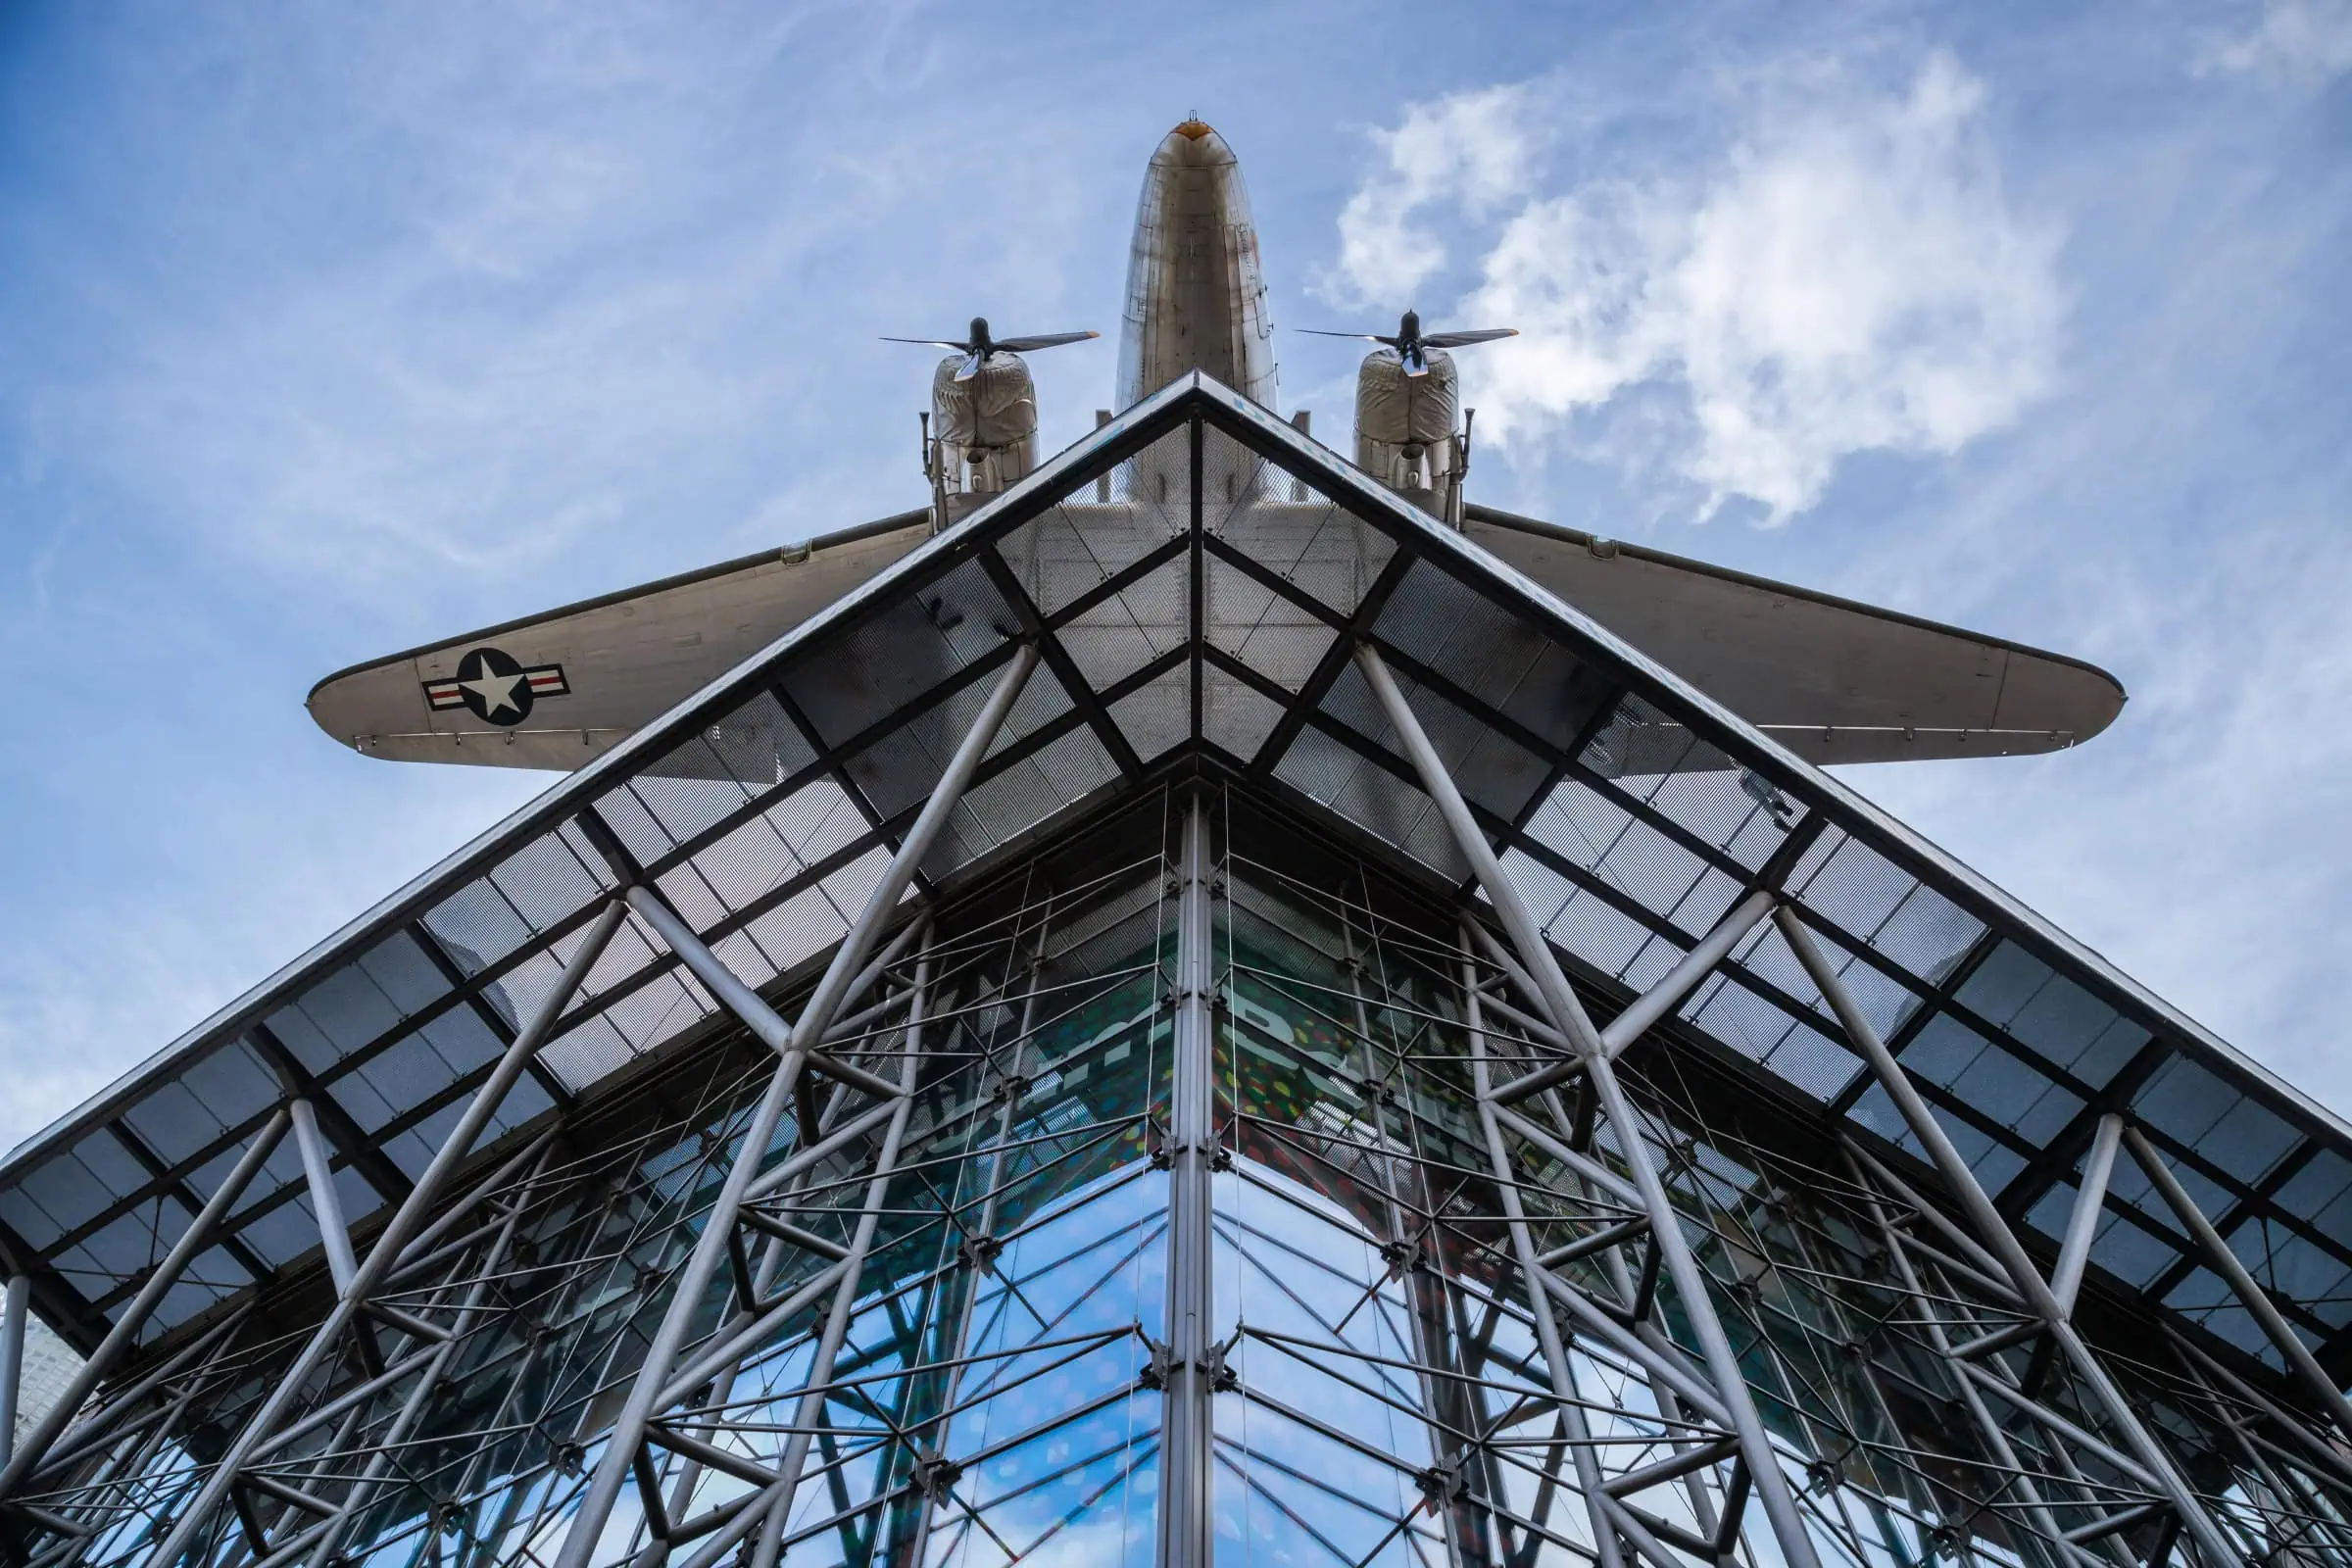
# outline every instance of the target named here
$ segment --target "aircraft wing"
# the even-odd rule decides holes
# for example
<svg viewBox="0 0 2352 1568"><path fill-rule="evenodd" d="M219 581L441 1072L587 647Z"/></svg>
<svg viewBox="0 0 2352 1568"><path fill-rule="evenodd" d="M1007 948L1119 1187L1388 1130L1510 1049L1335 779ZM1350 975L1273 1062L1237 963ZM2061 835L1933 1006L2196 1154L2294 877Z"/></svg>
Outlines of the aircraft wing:
<svg viewBox="0 0 2352 1568"><path fill-rule="evenodd" d="M1817 764L2047 753L2099 734L2121 710L2127 695L2113 675L2060 655L1472 505L1463 522L1469 537Z"/></svg>
<svg viewBox="0 0 2352 1568"><path fill-rule="evenodd" d="M347 668L320 680L306 700L314 719L331 736L368 756L399 760L569 770L577 768L915 547L930 535L930 513L922 510L547 612Z"/></svg>

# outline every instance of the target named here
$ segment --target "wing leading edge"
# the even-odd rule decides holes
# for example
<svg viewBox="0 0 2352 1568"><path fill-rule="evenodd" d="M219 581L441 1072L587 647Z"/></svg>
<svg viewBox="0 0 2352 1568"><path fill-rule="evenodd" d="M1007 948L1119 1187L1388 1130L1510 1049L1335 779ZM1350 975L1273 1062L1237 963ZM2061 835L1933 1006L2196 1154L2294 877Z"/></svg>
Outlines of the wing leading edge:
<svg viewBox="0 0 2352 1568"><path fill-rule="evenodd" d="M886 567L929 537L931 517L926 509L525 617L344 669L317 683L306 703L319 728L365 755L390 760L569 770L583 765L723 672Z"/></svg>
<svg viewBox="0 0 2352 1568"><path fill-rule="evenodd" d="M2127 693L2107 671L2064 656L1472 505L1465 509L1465 531L1472 540L1687 678L1811 762L1825 764L2047 753L2075 745L2103 731L2122 710Z"/></svg>
<svg viewBox="0 0 2352 1568"><path fill-rule="evenodd" d="M1828 764L2049 753L2098 735L2121 710L2127 696L2108 672L2062 656L1474 505L1463 523L1468 537L1708 692L1808 760ZM931 532L928 511L916 511L371 661L321 679L306 704L322 730L366 755L389 760L565 770L577 768L921 543Z"/></svg>

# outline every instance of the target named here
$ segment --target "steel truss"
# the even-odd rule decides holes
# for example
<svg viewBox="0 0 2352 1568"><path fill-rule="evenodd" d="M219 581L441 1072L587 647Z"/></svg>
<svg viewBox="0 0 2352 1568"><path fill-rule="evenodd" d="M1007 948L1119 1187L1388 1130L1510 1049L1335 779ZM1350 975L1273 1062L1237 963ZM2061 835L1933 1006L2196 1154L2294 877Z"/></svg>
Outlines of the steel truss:
<svg viewBox="0 0 2352 1568"><path fill-rule="evenodd" d="M649 864L593 804L571 819L609 864L610 886L546 943L564 963L382 1223L354 1232L337 1199L330 1144L359 1168L333 1104L297 1069L108 1330L66 1399L0 1463L0 1544L39 1568L414 1564L452 1568L1252 1560L1638 1566L2352 1562L2352 1409L2120 1099L2095 1110L2074 1213L2054 1257L2031 1251L1945 1133L1949 1090L1924 1094L1874 1026L1853 943L1783 892L1824 822L1809 815L1755 871L1701 844L1740 886L1667 970L1637 989L1584 967L1532 917L1513 854L1541 861L1524 822L1502 822L1429 730L1471 701L1373 634L1415 555L1366 556L1335 610L1202 524L1205 471L1244 501L1240 435L1166 413L1155 462L1190 465L1189 524L1059 604L1029 597L1013 557L978 558L1018 626L953 677L971 710L920 808L866 803L838 744ZM640 1083L643 1103L558 1102L553 1126L484 1151L502 1104L563 1030L619 931L646 932L726 1023ZM2085 1296L2086 1263L2126 1154L2276 1349L2289 1381L2265 1390L2203 1344ZM1837 1032L1868 1068L1829 1119L1771 1127L1731 1099L1680 1019L1767 938L1793 960L1770 1004ZM1101 738L1125 796L943 893L923 874L965 796L1081 731ZM698 927L663 876L821 773L857 804L867 832ZM158 1307L231 1241L242 1194L291 1138L321 1267L151 1343ZM1329 834L1275 765L1309 731L1418 786L1441 856ZM814 975L757 988L727 955L745 926L882 845L888 855ZM1095 692L1068 648L1085 616L1185 572L1190 633ZM1209 575L1256 583L1268 609L1325 636L1303 680L1285 686L1203 630ZM1193 747L1147 767L1111 711L1160 684L1183 686ZM1237 691L1278 710L1246 766L1200 744ZM1394 756L1323 709L1352 673L1396 743ZM1067 710L992 752L1042 663ZM29 1287L16 1279L0 1326L0 1409L9 1408ZM1873 1085L1907 1132L1900 1145L1838 1129ZM1543 868L1600 889L1604 876L1555 857ZM1581 760L1527 746L1558 784Z"/></svg>
<svg viewBox="0 0 2352 1568"><path fill-rule="evenodd" d="M1774 918L1836 1009L1851 1011L1833 964L1764 884L1654 990L1595 1028L1557 953L1515 935L1508 880L1483 905L1404 910L1365 863L1340 892L1238 845L1228 795L1186 793L1148 855L1087 879L1042 878L981 911L904 916L888 880L790 1026L635 880L622 895L771 1053L767 1069L736 1059L635 1140L586 1154L542 1136L468 1184L450 1181L478 1127L461 1123L411 1203L368 1248L316 1330L293 1337L244 1313L122 1377L74 1424L32 1434L12 1503L33 1563L320 1564L382 1551L456 1565L1025 1559L1053 1540L1128 1560L1160 1559L1203 1563L1225 1543L1274 1537L1344 1561L1652 1563L1771 1562L1983 1557L2034 1564L2352 1560L2352 1463L2298 1417L2186 1342L2099 1350L2073 1326L2086 1218L2046 1273L1904 1156L1848 1142L1809 1164L1714 1124L1642 1039L1747 930ZM1119 1042L1151 1066L1079 1120L1058 1081ZM572 956L573 986L618 921L618 900ZM2120 1120L2100 1140L2101 1173L2132 1145ZM1766 1500L1777 1484L1796 1530L1783 1539Z"/></svg>

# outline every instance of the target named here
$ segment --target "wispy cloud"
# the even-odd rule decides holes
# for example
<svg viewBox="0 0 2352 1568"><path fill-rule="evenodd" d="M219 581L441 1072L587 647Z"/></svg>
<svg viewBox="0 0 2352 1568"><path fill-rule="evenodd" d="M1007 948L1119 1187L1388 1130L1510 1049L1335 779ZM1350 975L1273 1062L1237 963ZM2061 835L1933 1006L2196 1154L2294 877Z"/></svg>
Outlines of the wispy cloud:
<svg viewBox="0 0 2352 1568"><path fill-rule="evenodd" d="M1051 109L997 129L996 154L1023 171L1022 200L941 220L969 192L969 116L935 87L949 62L936 26L904 27L898 7L711 5L688 15L629 4L480 6L410 14L218 11L142 25L77 13L0 63L0 107L43 133L0 147L0 665L16 695L0 791L13 881L0 910L0 1143L39 1125L263 976L547 779L394 768L354 759L312 726L300 704L312 680L350 661L901 509L921 497L910 433L928 368L869 335L939 327L982 310L1054 320L1072 258L1105 257L1103 294L1115 297L1115 249L1068 242L1098 212L1071 193L1072 138ZM1093 386L1055 406L1073 426L1099 399ZM1101 357L1046 376L1107 374Z"/></svg>
<svg viewBox="0 0 2352 1568"><path fill-rule="evenodd" d="M1414 286L1451 306L1445 324L1517 324L1528 338L1462 356L1480 431L1512 438L1480 493L1518 509L1613 531L1702 515L1711 498L1745 497L1767 518L1811 509L1799 527L1685 533L1668 547L2082 656L2118 672L2133 695L2116 727L2083 749L2041 760L1856 768L1848 779L2310 1094L2352 1107L2352 1076L2337 1047L2352 882L2341 824L2352 810L2352 632L2340 610L2352 590L2341 342L2352 174L2342 161L2335 20L2345 9L2276 0L2212 19L2083 13L2055 34L2076 46L2129 35L2133 45L2088 73L2048 35L2032 35L2033 57L1774 34L1619 84L1575 66L1521 83L1493 138L1515 139L1523 185L1478 220L1436 194L1382 204L1412 161L1382 140L1355 198L1360 211L1396 211L1437 243ZM1450 123L1440 99L1392 116L1388 137Z"/></svg>
<svg viewBox="0 0 2352 1568"><path fill-rule="evenodd" d="M900 430L846 426L839 391L908 366L841 348L899 322L884 301L922 269L838 268L876 231L917 221L952 201L968 125L924 91L938 61L880 17L818 6L683 20L637 9L486 10L407 29L356 17L266 40L234 28L174 68L142 58L135 84L158 102L129 132L142 144L106 177L146 181L117 199L160 207L248 175L220 213L178 235L172 270L149 273L121 253L74 254L26 221L33 263L87 278L70 290L100 329L45 403L59 442L104 462L122 488L256 570L374 607L393 585L503 580L694 515L703 534L762 515L764 497L747 490L767 442L802 445L800 470L856 471L870 453L904 447ZM966 276L976 291L1056 274L1042 246L1061 216L1046 159L1035 164L1028 224L1004 223ZM192 79L208 70L273 76L244 115L214 114ZM787 525L785 538L863 520L856 485L842 483L835 508ZM177 133L206 167L199 182L157 144ZM891 119L887 135L835 139L828 126ZM1014 130L1014 144L1039 142L1048 124Z"/></svg>
<svg viewBox="0 0 2352 1568"><path fill-rule="evenodd" d="M2352 0L2268 0L2253 26L2209 41L2198 62L2208 71L2248 74L2305 84L2323 83L2352 71Z"/></svg>
<svg viewBox="0 0 2352 1568"><path fill-rule="evenodd" d="M1502 84L1409 107L1396 129L1375 129L1371 136L1382 154L1382 167L1349 197L1339 218L1340 250L1337 269L1322 280L1328 296L1346 304L1410 304L1418 290L1447 263L1447 252L1432 211L1464 212L1478 217L1525 199L1537 167L1536 95L1529 84Z"/></svg>
<svg viewBox="0 0 2352 1568"><path fill-rule="evenodd" d="M1443 205L1460 221L1504 210L1455 314L1465 321L1518 325L1525 335L1467 366L1483 431L1506 445L1564 428L1579 416L1643 404L1643 461L1662 461L1711 508L1731 496L1753 499L1777 521L1816 503L1842 460L1866 451L1947 454L2014 420L2052 381L2063 311L2051 228L2015 211L1982 129L1986 88L1948 54L1933 53L1891 89L1816 61L1775 68L1724 104L1718 141L1702 160L1653 174L1611 173L1549 187L1542 179L1544 83L1493 89L1414 107L1382 139L1384 164L1353 196L1341 224L1340 270L1360 294L1392 298L1423 285L1446 261L1427 213ZM1672 399L1669 434L1656 438L1654 393ZM1605 449L1612 434L1605 420L1583 431Z"/></svg>

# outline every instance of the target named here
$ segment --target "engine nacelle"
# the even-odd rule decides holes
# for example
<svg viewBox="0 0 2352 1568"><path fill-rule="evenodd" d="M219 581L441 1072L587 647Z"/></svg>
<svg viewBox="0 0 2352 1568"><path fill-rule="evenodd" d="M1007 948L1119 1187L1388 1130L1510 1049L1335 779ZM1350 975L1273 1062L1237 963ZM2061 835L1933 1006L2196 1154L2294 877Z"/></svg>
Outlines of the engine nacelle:
<svg viewBox="0 0 2352 1568"><path fill-rule="evenodd" d="M1365 357L1359 368L1355 413L1356 464L1364 471L1445 520L1458 526L1461 478L1467 464L1466 436L1462 428L1458 375L1451 357L1443 351L1425 350L1426 373L1407 376L1398 351L1384 347Z"/></svg>
<svg viewBox="0 0 2352 1568"><path fill-rule="evenodd" d="M1039 421L1035 391L1029 368L1019 355L1002 350L989 354L976 373L963 380L956 379L967 359L956 354L941 361L934 374L932 421L926 466L944 512L958 514L978 504L976 499L1004 491L1032 471L1038 460Z"/></svg>

